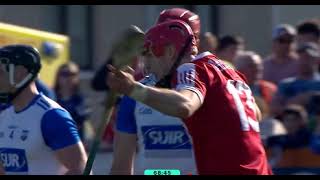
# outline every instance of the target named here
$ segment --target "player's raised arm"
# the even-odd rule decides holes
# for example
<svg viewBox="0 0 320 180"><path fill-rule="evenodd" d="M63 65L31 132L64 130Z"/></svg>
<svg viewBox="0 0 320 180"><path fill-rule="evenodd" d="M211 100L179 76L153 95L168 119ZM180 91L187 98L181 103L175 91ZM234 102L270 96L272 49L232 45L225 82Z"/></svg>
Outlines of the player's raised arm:
<svg viewBox="0 0 320 180"><path fill-rule="evenodd" d="M5 170L3 166L2 162L0 162L0 175L5 175Z"/></svg>
<svg viewBox="0 0 320 180"><path fill-rule="evenodd" d="M145 45L146 51L145 55L148 62L146 62L148 71L155 74L155 77L161 80L173 75L176 68L183 62L189 62L192 58L196 48L195 44L196 44L191 28L182 21L174 20L173 21L160 24L155 28L150 29L146 35L145 40ZM140 83L135 81L131 74L124 71L118 70L112 66L108 66L111 72L108 81L109 86L115 91L125 94L154 108L166 114L182 118L188 117L196 111L200 107L201 102L194 91L185 90L178 92L178 91L161 88L146 87ZM164 31L168 37L174 37L177 41L169 43L169 40L163 37L159 38L156 34L160 31ZM159 46L164 43L168 43L169 46L161 47ZM160 44L151 44L157 42Z"/></svg>
<svg viewBox="0 0 320 180"><path fill-rule="evenodd" d="M137 144L137 135L135 134L125 133L118 130L116 130L115 135L115 140L113 158L112 167L110 171L111 176L112 175L133 175L134 165L134 160Z"/></svg>
<svg viewBox="0 0 320 180"><path fill-rule="evenodd" d="M116 116L115 138L114 141L114 149L112 165L110 173L112 175L132 175L134 168L134 162L136 153L137 145L137 130L136 119L134 114L135 110L136 102L130 98L125 96L122 99L118 107L119 109Z"/></svg>
<svg viewBox="0 0 320 180"><path fill-rule="evenodd" d="M201 104L199 99L196 94L191 91L185 90L180 92L173 90L163 88L159 88L149 87L142 84L134 80L131 74L126 72L113 69L112 71L110 67L111 73L109 77L108 82L110 87L114 90L123 94L126 94L134 99L154 108L166 114L182 118L189 117Z"/></svg>

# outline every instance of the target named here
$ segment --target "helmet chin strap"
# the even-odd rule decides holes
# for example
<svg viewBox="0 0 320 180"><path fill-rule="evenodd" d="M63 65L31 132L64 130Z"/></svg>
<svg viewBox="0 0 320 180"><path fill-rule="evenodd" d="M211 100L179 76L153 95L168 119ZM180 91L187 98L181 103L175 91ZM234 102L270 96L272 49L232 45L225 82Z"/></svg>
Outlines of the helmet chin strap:
<svg viewBox="0 0 320 180"><path fill-rule="evenodd" d="M15 67L13 64L9 64L9 81L10 85L17 89L16 91L12 93L10 92L4 93L0 93L0 103L11 103L14 98L16 98L22 91L23 90L30 84L35 77L33 74L29 73L28 74L24 79L17 83L15 83L14 79Z"/></svg>
<svg viewBox="0 0 320 180"><path fill-rule="evenodd" d="M32 79L33 75L30 73L28 73L28 74L23 80L18 83L15 83L14 78L15 66L12 64L10 64L9 67L9 80L10 84L16 88L17 89L21 88L22 86Z"/></svg>

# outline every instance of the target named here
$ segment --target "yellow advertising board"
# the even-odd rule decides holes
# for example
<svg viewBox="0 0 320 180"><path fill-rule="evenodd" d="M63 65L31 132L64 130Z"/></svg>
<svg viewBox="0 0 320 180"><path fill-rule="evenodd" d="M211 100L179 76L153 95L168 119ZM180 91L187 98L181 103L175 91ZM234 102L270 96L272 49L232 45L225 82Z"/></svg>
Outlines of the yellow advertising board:
<svg viewBox="0 0 320 180"><path fill-rule="evenodd" d="M41 55L42 68L40 72L40 79L44 82L49 86L52 87L54 83L56 73L60 65L68 61L69 61L69 44L70 42L68 36L58 34L49 32L42 31L25 27L8 24L4 23L0 23L0 47L5 45L14 44L26 44L31 45L38 49Z"/></svg>

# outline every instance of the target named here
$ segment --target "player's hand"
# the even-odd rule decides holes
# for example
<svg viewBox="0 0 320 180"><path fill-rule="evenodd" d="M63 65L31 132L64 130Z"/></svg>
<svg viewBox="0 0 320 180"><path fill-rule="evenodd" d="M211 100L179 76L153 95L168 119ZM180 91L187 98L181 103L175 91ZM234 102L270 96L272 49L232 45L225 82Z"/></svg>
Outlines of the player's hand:
<svg viewBox="0 0 320 180"><path fill-rule="evenodd" d="M133 76L134 70L128 66L127 66L121 70L117 69L111 65L107 65L108 70L110 71L107 78L107 84L111 90L121 94L129 95L133 89L136 82Z"/></svg>

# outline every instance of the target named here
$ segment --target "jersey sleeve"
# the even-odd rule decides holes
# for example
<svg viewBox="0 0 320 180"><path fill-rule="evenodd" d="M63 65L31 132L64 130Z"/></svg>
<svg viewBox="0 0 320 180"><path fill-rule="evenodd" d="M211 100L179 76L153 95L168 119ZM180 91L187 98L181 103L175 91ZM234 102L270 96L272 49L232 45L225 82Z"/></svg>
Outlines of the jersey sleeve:
<svg viewBox="0 0 320 180"><path fill-rule="evenodd" d="M41 129L44 140L47 146L48 146L53 150L55 151L66 147L77 143L80 141L80 138L78 130L74 120L73 120L71 116L67 111L60 109L52 109L45 113L45 114L42 119L41 124Z"/></svg>
<svg viewBox="0 0 320 180"><path fill-rule="evenodd" d="M137 128L136 121L134 113L135 108L136 104L136 101L132 99L127 96L124 96L120 102L118 109L116 123L116 127L118 131L131 134L136 134L137 132Z"/></svg>
<svg viewBox="0 0 320 180"><path fill-rule="evenodd" d="M177 81L176 90L178 91L186 89L192 91L197 94L202 104L207 91L206 85L207 79L207 73L206 71L195 64L191 63L187 63L178 67L177 72Z"/></svg>

